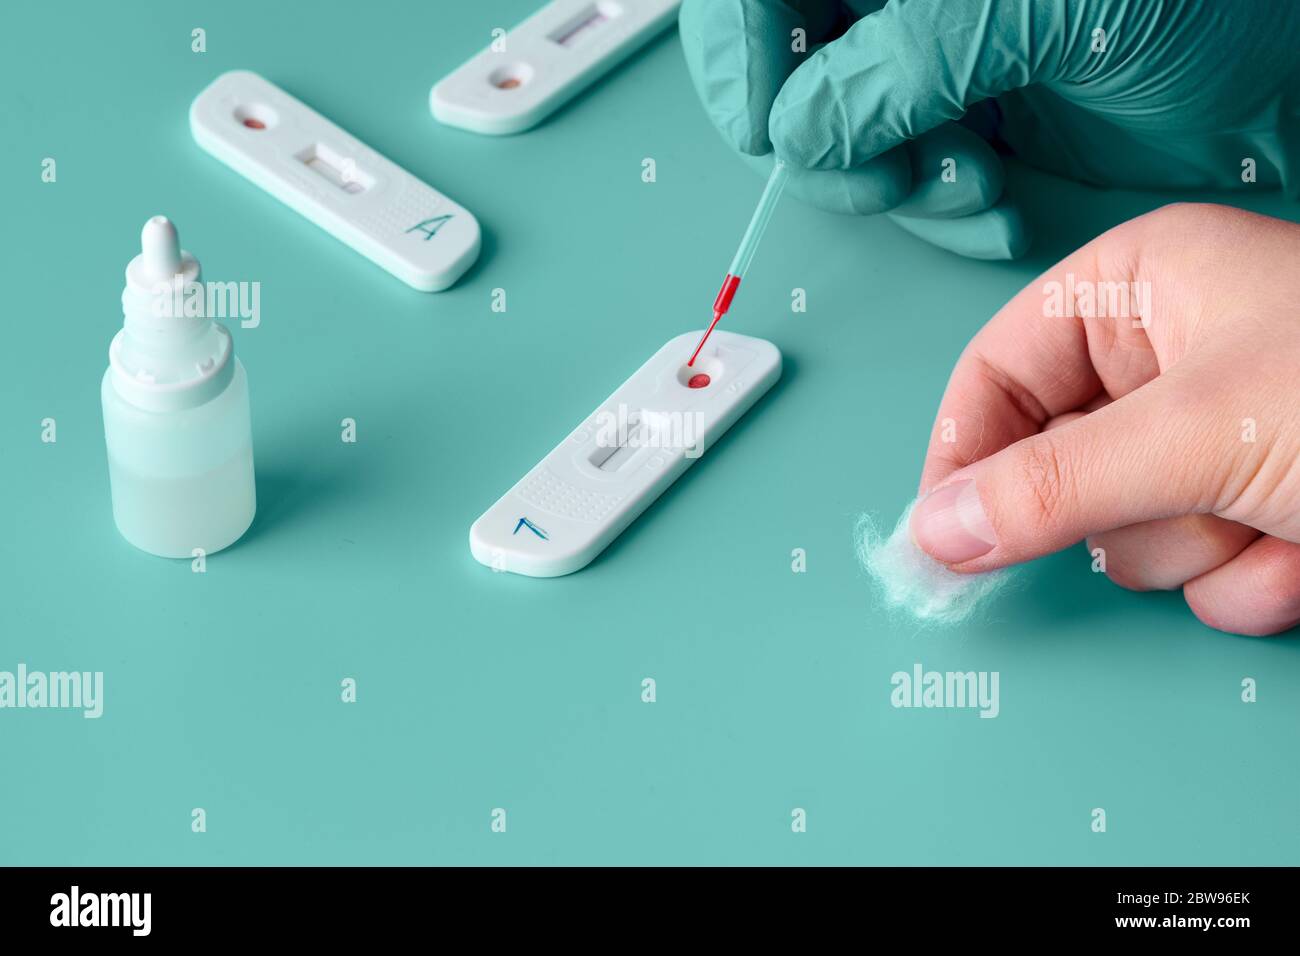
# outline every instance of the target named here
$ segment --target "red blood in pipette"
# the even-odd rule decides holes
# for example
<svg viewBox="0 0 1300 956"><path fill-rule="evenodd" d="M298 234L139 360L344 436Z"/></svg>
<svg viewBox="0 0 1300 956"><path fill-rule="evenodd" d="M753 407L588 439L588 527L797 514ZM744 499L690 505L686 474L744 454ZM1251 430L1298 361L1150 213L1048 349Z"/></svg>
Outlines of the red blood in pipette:
<svg viewBox="0 0 1300 956"><path fill-rule="evenodd" d="M729 273L725 278L716 298L713 307L714 316L710 325L704 334L687 364L688 367L692 366L710 335L722 317L728 310L741 280L738 276Z"/></svg>
<svg viewBox="0 0 1300 956"><path fill-rule="evenodd" d="M741 280L738 276L728 274L725 278L714 303L713 310L717 313L725 314L728 310Z"/></svg>

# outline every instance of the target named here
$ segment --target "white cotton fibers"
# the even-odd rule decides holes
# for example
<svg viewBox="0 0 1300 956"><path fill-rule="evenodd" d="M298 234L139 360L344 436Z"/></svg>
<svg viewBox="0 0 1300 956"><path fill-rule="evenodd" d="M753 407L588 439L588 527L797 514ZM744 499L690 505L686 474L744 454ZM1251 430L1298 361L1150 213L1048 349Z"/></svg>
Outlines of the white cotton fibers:
<svg viewBox="0 0 1300 956"><path fill-rule="evenodd" d="M923 552L912 540L909 525L915 499L904 511L890 535L884 538L874 517L865 514L858 520L855 535L859 560L881 592L884 604L891 609L903 611L922 622L948 626L960 623L1009 582L1010 574L1006 571L971 574L957 574Z"/></svg>

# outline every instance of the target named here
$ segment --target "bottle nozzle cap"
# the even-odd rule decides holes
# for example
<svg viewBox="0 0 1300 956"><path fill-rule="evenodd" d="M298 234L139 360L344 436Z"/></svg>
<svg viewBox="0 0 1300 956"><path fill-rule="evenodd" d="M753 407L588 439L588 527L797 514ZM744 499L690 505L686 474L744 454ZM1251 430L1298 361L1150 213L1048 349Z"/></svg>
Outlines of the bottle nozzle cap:
<svg viewBox="0 0 1300 956"><path fill-rule="evenodd" d="M166 216L158 215L149 219L144 226L141 235L141 263L146 277L151 280L161 282L168 282L177 274L183 271L181 250L178 232L172 222Z"/></svg>

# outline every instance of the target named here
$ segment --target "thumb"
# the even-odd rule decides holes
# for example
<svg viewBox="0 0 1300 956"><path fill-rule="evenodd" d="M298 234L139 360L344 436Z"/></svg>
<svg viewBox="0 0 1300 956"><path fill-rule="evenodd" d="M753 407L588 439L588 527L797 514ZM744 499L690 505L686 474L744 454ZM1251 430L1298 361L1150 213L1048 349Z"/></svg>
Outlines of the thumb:
<svg viewBox="0 0 1300 956"><path fill-rule="evenodd" d="M790 40L797 31L805 34L805 41L818 42L828 34L838 20L838 4L829 0L805 0L788 3L783 0L686 0L679 13L679 29L687 68L700 99L711 121L731 146L744 154L760 156L771 152L767 118L780 88L804 56Z"/></svg>
<svg viewBox="0 0 1300 956"><path fill-rule="evenodd" d="M935 559L963 571L985 571L1059 551L1091 535L1148 520L1214 511L1226 475L1233 473L1233 441L1215 442L1213 435L1233 433L1215 410L1173 384L1168 373L1108 405L1060 427L1022 439L997 453L953 473L916 505L911 518L911 534L917 545Z"/></svg>
<svg viewBox="0 0 1300 956"><path fill-rule="evenodd" d="M857 21L843 36L828 44L794 70L776 98L769 117L770 136L778 156L810 169L850 168L964 113L974 102L1056 75L1070 31L1062 21L1076 4L1041 3L1036 0L915 0L891 4Z"/></svg>

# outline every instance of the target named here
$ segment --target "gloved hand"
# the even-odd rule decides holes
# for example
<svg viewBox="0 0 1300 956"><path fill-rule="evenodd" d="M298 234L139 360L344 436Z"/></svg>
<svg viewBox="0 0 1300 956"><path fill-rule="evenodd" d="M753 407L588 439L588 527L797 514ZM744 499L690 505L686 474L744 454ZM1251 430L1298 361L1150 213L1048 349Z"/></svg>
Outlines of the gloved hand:
<svg viewBox="0 0 1300 956"><path fill-rule="evenodd" d="M887 211L905 229L943 248L977 258L1013 258L1025 252L1029 238L1017 210L1002 198L1002 169L995 151L958 118L994 136L1032 165L1087 183L1145 188L1242 187L1252 174L1258 183L1300 191L1300 3L1265 0L895 0L883 5L877 0L684 0L679 25L688 67L710 118L728 142L765 171L770 151L811 172L792 177L787 191L830 211L865 214Z"/></svg>
<svg viewBox="0 0 1300 956"><path fill-rule="evenodd" d="M913 540L926 553L959 572L987 571L1056 551L1087 537L1092 556L1080 558L1132 590L1180 588L1200 620L1222 630L1260 636L1300 624L1300 417L1295 399L1300 338L1294 303L1300 298L1300 225L1221 206L1177 204L1122 224L1089 243L1026 287L975 336L956 365L939 408L910 525Z"/></svg>

